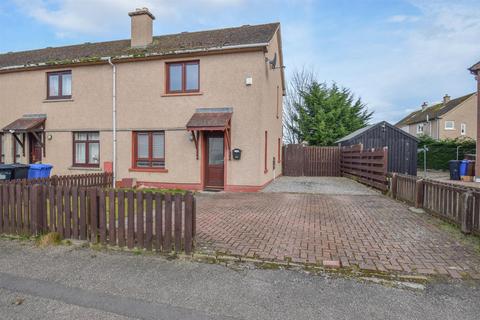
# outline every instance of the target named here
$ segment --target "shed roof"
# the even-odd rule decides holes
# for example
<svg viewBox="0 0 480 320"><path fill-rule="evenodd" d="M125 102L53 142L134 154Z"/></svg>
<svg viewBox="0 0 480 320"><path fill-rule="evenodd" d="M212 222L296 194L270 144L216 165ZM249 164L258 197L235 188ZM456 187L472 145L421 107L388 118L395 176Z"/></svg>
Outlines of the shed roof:
<svg viewBox="0 0 480 320"><path fill-rule="evenodd" d="M401 120L395 125L398 127L427 121L427 115L429 119L433 119L437 118L446 113L452 110L467 100L467 99L476 94L477 93L471 93L451 100L445 104L442 102L428 107L424 110L417 110L411 113Z"/></svg>
<svg viewBox="0 0 480 320"><path fill-rule="evenodd" d="M406 136L417 141L418 141L418 138L396 127L385 121L382 121L375 124L369 125L365 127L359 129L336 141L335 143L339 143L351 140L352 139L365 133L370 130L382 125L384 125L389 128L396 131L400 132Z"/></svg>
<svg viewBox="0 0 480 320"><path fill-rule="evenodd" d="M214 48L221 49L238 46L262 46L270 41L279 27L279 22L259 25L247 25L239 27L193 32L185 32L154 37L153 43L145 48L132 48L130 39L95 43L87 43L75 45L19 52L0 54L0 69L8 69L19 68L41 64L54 65L68 64L94 61L103 57L121 58L126 57L138 57L152 55L162 55L183 53L189 50L206 50Z"/></svg>

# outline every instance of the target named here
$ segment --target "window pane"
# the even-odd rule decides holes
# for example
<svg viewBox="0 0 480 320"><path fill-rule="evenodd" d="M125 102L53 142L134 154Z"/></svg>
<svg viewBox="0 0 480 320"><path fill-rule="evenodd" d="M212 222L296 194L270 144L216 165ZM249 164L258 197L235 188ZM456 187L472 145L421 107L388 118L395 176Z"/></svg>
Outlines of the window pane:
<svg viewBox="0 0 480 320"><path fill-rule="evenodd" d="M165 162L163 161L153 161L152 163L152 167L159 168L164 168L165 164Z"/></svg>
<svg viewBox="0 0 480 320"><path fill-rule="evenodd" d="M99 162L99 143L89 143L89 156L88 163L91 164L98 164Z"/></svg>
<svg viewBox="0 0 480 320"><path fill-rule="evenodd" d="M90 132L92 133L88 133L88 140L99 140L99 133L97 132Z"/></svg>
<svg viewBox="0 0 480 320"><path fill-rule="evenodd" d="M164 158L164 134L162 133L154 133L153 136L153 140L152 153L153 151L152 157L156 159L163 158Z"/></svg>
<svg viewBox="0 0 480 320"><path fill-rule="evenodd" d="M145 161L139 160L141 161L137 161L136 164L137 167L149 167L150 165L151 164L147 161Z"/></svg>
<svg viewBox="0 0 480 320"><path fill-rule="evenodd" d="M181 91L182 89L182 65L169 65L169 91Z"/></svg>
<svg viewBox="0 0 480 320"><path fill-rule="evenodd" d="M148 134L139 133L137 136L137 157L140 158L149 158Z"/></svg>
<svg viewBox="0 0 480 320"><path fill-rule="evenodd" d="M71 74L63 74L62 77L62 95L65 96L71 96L71 82L72 78Z"/></svg>
<svg viewBox="0 0 480 320"><path fill-rule="evenodd" d="M59 76L57 75L49 75L49 96L58 96L59 94Z"/></svg>
<svg viewBox="0 0 480 320"><path fill-rule="evenodd" d="M195 63L196 64L187 64L186 67L186 90L198 90L199 88L199 73L198 75L199 69L199 65Z"/></svg>
<svg viewBox="0 0 480 320"><path fill-rule="evenodd" d="M75 146L76 150L75 151L75 163L80 164L85 164L86 162L86 144L84 143L76 143Z"/></svg>
<svg viewBox="0 0 480 320"><path fill-rule="evenodd" d="M75 133L75 140L80 141L78 140L82 141L86 141L87 139L87 133L80 132L76 132L78 133Z"/></svg>

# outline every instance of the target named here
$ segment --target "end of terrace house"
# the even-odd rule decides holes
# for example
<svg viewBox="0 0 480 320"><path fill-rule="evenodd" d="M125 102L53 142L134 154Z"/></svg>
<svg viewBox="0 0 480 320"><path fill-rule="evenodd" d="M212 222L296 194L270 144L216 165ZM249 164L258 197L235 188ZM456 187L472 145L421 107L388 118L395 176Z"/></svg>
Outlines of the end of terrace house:
<svg viewBox="0 0 480 320"><path fill-rule="evenodd" d="M230 191L257 191L281 174L282 120L282 108L285 85L280 24L275 23L157 36L153 36L154 15L146 7L129 13L131 20L131 39L76 45L0 54L0 107L2 111L0 122L1 163L47 163L53 165L53 174L91 173L98 171L113 171L116 182L127 186L133 184L164 188L178 188L194 190L215 189Z"/></svg>

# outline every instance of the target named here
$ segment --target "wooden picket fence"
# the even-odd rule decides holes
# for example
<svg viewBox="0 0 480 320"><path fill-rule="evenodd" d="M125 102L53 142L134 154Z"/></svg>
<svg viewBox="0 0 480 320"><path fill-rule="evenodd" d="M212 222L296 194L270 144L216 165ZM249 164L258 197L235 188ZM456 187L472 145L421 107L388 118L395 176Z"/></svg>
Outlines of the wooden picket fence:
<svg viewBox="0 0 480 320"><path fill-rule="evenodd" d="M56 186L41 184L32 185L12 184L2 184L0 188L0 233L34 235L50 232L58 232L64 239L77 239L115 246L159 251L168 253L172 251L191 253L193 248L196 228L195 199L192 193L180 194L166 194L118 189L103 189L94 187Z"/></svg>
<svg viewBox="0 0 480 320"><path fill-rule="evenodd" d="M454 184L428 179L423 179L419 177L399 174L391 174L390 193L393 198L404 201L413 205L418 208L422 208L431 213L441 218L458 225L464 233L473 233L480 234L480 189L476 188L466 187Z"/></svg>
<svg viewBox="0 0 480 320"><path fill-rule="evenodd" d="M387 173L388 155L387 148L364 150L362 145L352 145L354 146L343 147L341 150L341 175L353 179L382 191L387 191L388 188Z"/></svg>
<svg viewBox="0 0 480 320"><path fill-rule="evenodd" d="M305 146L298 144L291 144L283 146L283 151L282 174L285 176L340 176L340 151L338 147L329 147Z"/></svg>
<svg viewBox="0 0 480 320"><path fill-rule="evenodd" d="M51 186L67 186L98 187L107 188L113 186L113 174L106 172L99 173L86 174L72 175L59 175L61 176L54 175L48 178L26 179L15 180L5 181L0 181L0 184L13 184L32 185L41 184Z"/></svg>

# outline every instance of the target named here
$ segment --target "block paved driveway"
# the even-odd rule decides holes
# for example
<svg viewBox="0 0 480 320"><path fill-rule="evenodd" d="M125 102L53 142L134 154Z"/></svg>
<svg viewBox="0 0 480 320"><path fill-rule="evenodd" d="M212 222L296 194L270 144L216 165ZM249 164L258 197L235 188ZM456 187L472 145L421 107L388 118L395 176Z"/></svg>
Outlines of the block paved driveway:
<svg viewBox="0 0 480 320"><path fill-rule="evenodd" d="M256 258L281 261L290 260L302 263L322 263L326 261L339 260L344 267L355 266L368 270L429 274L440 274L449 275L455 278L466 277L480 279L480 254L473 248L459 242L449 233L438 227L438 221L425 214L412 213L406 205L384 196L345 178L307 178L310 193L301 193L298 183L288 178L281 178L276 181L281 186L271 186L272 192L254 193L232 193L200 194L197 199L197 249L205 251L216 251ZM322 185L318 193L312 193L311 183ZM336 186L331 192L325 186L331 183ZM287 192L289 185L293 186L295 194ZM345 186L343 193L341 185Z"/></svg>

